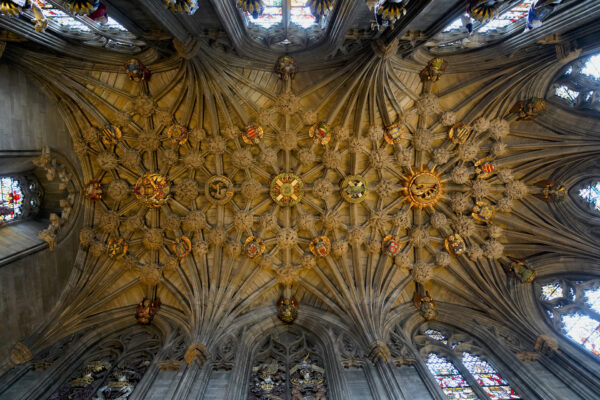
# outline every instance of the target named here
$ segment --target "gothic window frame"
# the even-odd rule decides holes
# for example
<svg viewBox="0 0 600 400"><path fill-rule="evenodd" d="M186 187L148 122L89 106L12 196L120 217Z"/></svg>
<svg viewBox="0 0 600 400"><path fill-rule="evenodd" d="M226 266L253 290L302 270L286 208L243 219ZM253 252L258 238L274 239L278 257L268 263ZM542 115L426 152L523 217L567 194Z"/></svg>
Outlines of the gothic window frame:
<svg viewBox="0 0 600 400"><path fill-rule="evenodd" d="M477 357L492 367L495 371L507 384L497 386L507 386L513 390L518 397L515 399L523 399L518 386L512 381L512 372L498 367L500 364L503 368L504 364L497 361L489 351L479 344L477 340L470 335L443 324L430 322L421 325L413 338L413 342L417 347L425 365L425 369L427 373L427 379L440 389L444 393L436 378L430 370L427 361L429 354L437 354L443 357L452 364L475 394L480 399L486 399L490 398L488 394L473 375L463 363L463 357L464 353L468 353ZM445 340L435 340L426 333L430 330L437 331L443 335Z"/></svg>
<svg viewBox="0 0 600 400"><path fill-rule="evenodd" d="M272 358L279 364L283 363L283 370L278 368L277 372L284 371L285 387L286 391L281 397L288 400L292 394L292 387L291 378L294 368L302 362L303 353L308 349L309 359L312 363L322 368L327 398L334 398L330 392L331 388L329 367L326 360L327 356L325 346L318 337L310 332L300 329L290 329L280 330L276 329L270 331L266 338L256 341L250 353L248 368L248 374L246 375L244 399L254 399L251 396L252 384L256 379L255 375L261 371L260 366L266 365L267 361ZM277 340L279 336L286 334L296 335L301 338L291 342L288 346L288 350L302 341L303 345L301 351L296 350L294 355L286 354L287 360L280 360L274 357L274 347L281 346L281 343ZM298 357L295 362L291 357ZM308 338L311 342L309 346Z"/></svg>
<svg viewBox="0 0 600 400"><path fill-rule="evenodd" d="M577 205L584 213L594 217L600 217L600 209L596 209L594 205L580 195L580 190L581 190L589 186L594 186L594 184L600 184L600 175L592 174L589 176L581 179L572 186L569 190L569 197L572 201L576 203Z"/></svg>
<svg viewBox="0 0 600 400"><path fill-rule="evenodd" d="M592 308L586 301L585 292L591 289L596 289L600 292L600 276L583 276L571 275L569 276L553 276L537 281L534 286L535 294L537 300L545 317L547 323L556 333L561 338L567 343L577 350L579 354L585 354L586 358L594 360L596 362L600 362L600 348L598 348L598 355L594 353L568 334L563 324L562 316L580 313L596 321L599 326L594 330L599 330L600 326L600 311ZM545 299L542 293L542 289L552 284L560 285L561 295L550 299Z"/></svg>
<svg viewBox="0 0 600 400"><path fill-rule="evenodd" d="M526 29L527 12L524 16L504 27L494 28L481 33L479 31L486 28L493 19L484 23L473 20L473 40L466 40L470 37L462 25L458 25L463 15L468 15L463 13L448 24L439 32L432 37L425 45L432 53L437 55L452 54L485 47L507 39L515 35L527 33ZM521 1L506 2L498 11L498 18L524 1L528 1L534 4L538 0L525 0ZM459 27L449 30L447 29L455 24ZM557 9L562 8L560 4ZM556 14L556 10L551 14Z"/></svg>
<svg viewBox="0 0 600 400"><path fill-rule="evenodd" d="M316 22L310 26L304 27L292 21L292 0L281 0L282 16L281 21L268 27L261 26L246 12L239 10L243 19L248 36L255 41L271 49L285 51L293 51L303 49L320 41L325 38L325 34L331 22L334 11L340 1L334 0L332 10L328 15L321 18L321 22Z"/></svg>
<svg viewBox="0 0 600 400"><path fill-rule="evenodd" d="M556 73L548 90L546 98L553 103L569 110L584 113L600 114L600 76L596 77L584 73L583 70L587 67L587 63L594 59L593 63L597 63L600 70L600 51L595 51L581 56L565 65ZM559 95L559 91L563 92L564 96ZM571 96L571 99L566 98L567 94Z"/></svg>
<svg viewBox="0 0 600 400"><path fill-rule="evenodd" d="M136 363L141 366L140 359L145 363L144 370L140 378L133 382L134 386L126 398L134 397L138 389L145 390L140 384L146 376L150 376L149 372L152 365L159 356L162 346L162 339L159 331L135 325L110 334L92 342L79 356L76 363L71 362L68 373L62 373L62 381L54 383L49 399L62 399L65 391L72 387L72 382L85 376L85 372L90 369L90 364L107 362L104 369L92 374L94 381L88 385L93 386L93 390L87 395L86 400L93 400L98 394L100 389L104 388L110 391L114 389L107 385L110 379L118 378L115 374L120 371L124 372L127 366L126 362ZM97 379L96 374L102 379Z"/></svg>
<svg viewBox="0 0 600 400"><path fill-rule="evenodd" d="M124 27L113 17L109 16L115 23L103 25L85 16L73 15L69 13L62 2L54 0L40 0L49 7L51 7L59 13L69 16L57 18L47 17L47 30L57 35L69 40L75 40L87 46L105 48L112 51L131 54L141 52L146 43L140 40L132 33ZM24 10L22 14L24 19L30 21L32 25L35 25L35 16L31 10ZM72 20L73 24L60 24L58 21L64 18ZM44 10L44 15L47 16L50 11ZM81 28L75 28L78 24Z"/></svg>

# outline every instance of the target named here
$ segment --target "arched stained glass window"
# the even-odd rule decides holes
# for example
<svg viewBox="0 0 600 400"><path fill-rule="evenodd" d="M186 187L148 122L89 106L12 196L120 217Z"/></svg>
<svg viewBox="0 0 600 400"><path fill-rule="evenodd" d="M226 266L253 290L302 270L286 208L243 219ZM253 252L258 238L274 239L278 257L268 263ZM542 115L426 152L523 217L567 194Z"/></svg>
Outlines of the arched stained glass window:
<svg viewBox="0 0 600 400"><path fill-rule="evenodd" d="M590 56L581 58L568 65L552 86L550 96L554 98L563 104L566 104L574 108L598 111L600 111L600 54Z"/></svg>
<svg viewBox="0 0 600 400"><path fill-rule="evenodd" d="M312 13L310 7L306 6L306 0L263 0L262 4L264 8L262 14L254 18L249 12L244 12L247 23L247 32L249 37L270 48L290 50L299 50L323 38L328 20L328 14L317 19Z"/></svg>
<svg viewBox="0 0 600 400"><path fill-rule="evenodd" d="M596 356L600 356L600 280L583 281L553 280L540 286L540 298L555 328L571 340L577 343Z"/></svg>
<svg viewBox="0 0 600 400"><path fill-rule="evenodd" d="M6 177L0 177L0 225L3 225L20 218L23 214L23 205L24 195L20 182L13 178L4 176Z"/></svg>
<svg viewBox="0 0 600 400"><path fill-rule="evenodd" d="M449 399L482 399L486 398L495 399L522 399L512 388L508 383L498 372L489 361L474 353L471 349L476 349L472 340L467 335L458 333L449 335L437 329L427 328L421 332L425 337L421 336L416 338L419 345L427 345L428 352L426 360L427 367ZM435 349L436 347L440 349L438 353Z"/></svg>
<svg viewBox="0 0 600 400"><path fill-rule="evenodd" d="M592 206L596 211L600 211L600 181L595 183L586 185L579 190L579 196Z"/></svg>
<svg viewBox="0 0 600 400"><path fill-rule="evenodd" d="M477 397L467 382L452 363L445 358L435 353L430 353L426 361L427 366L445 394L452 400L457 399L477 399Z"/></svg>

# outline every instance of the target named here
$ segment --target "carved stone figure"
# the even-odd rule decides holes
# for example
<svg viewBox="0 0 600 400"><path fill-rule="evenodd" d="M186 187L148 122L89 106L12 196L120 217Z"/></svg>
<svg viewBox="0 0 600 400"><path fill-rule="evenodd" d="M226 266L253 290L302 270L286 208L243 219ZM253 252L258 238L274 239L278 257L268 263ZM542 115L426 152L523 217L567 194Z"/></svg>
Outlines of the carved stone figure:
<svg viewBox="0 0 600 400"><path fill-rule="evenodd" d="M435 304L428 291L425 296L421 297L419 293L416 291L413 297L413 301L416 308L420 311L422 315L425 320L431 320L435 318L437 314L437 310Z"/></svg>
<svg viewBox="0 0 600 400"><path fill-rule="evenodd" d="M158 312L160 308L161 303L159 298L157 298L152 301L148 298L144 298L137 306L135 316L139 323L146 325L150 324L155 316Z"/></svg>
<svg viewBox="0 0 600 400"><path fill-rule="evenodd" d="M287 324L291 324L297 318L298 310L298 303L294 297L288 298L281 297L277 304L278 313L277 314L278 318L283 322Z"/></svg>

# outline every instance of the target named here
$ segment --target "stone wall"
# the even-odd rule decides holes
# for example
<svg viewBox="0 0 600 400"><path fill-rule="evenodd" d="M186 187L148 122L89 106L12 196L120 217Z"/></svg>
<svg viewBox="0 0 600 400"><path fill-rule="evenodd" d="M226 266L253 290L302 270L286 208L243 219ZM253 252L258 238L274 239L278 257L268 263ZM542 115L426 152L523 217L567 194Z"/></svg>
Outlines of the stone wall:
<svg viewBox="0 0 600 400"><path fill-rule="evenodd" d="M75 228L71 232L52 254L46 249L17 260L0 268L0 318L2 322L0 332L0 359L5 359L8 351L13 344L31 334L38 325L55 305L66 283L74 262L77 251L79 226L75 224ZM56 106L46 95L37 82L5 62L0 62L0 150L40 150L45 144L67 156L74 165L78 165L73 152L70 138ZM0 228L0 237L4 234ZM36 236L34 242L39 243Z"/></svg>

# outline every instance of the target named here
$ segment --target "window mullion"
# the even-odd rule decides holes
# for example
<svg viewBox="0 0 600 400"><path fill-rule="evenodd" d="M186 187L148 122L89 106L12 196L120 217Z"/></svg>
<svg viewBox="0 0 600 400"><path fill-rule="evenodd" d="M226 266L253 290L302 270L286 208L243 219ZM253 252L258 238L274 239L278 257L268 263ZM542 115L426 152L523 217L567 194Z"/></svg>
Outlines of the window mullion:
<svg viewBox="0 0 600 400"><path fill-rule="evenodd" d="M288 29L291 17L291 0L282 0L282 22L284 29L286 33L286 39L287 37Z"/></svg>
<svg viewBox="0 0 600 400"><path fill-rule="evenodd" d="M489 399L488 395L479 384L475 378L463 364L462 359L458 357L455 353L451 353L451 360L460 373L464 378L480 400L484 400Z"/></svg>

